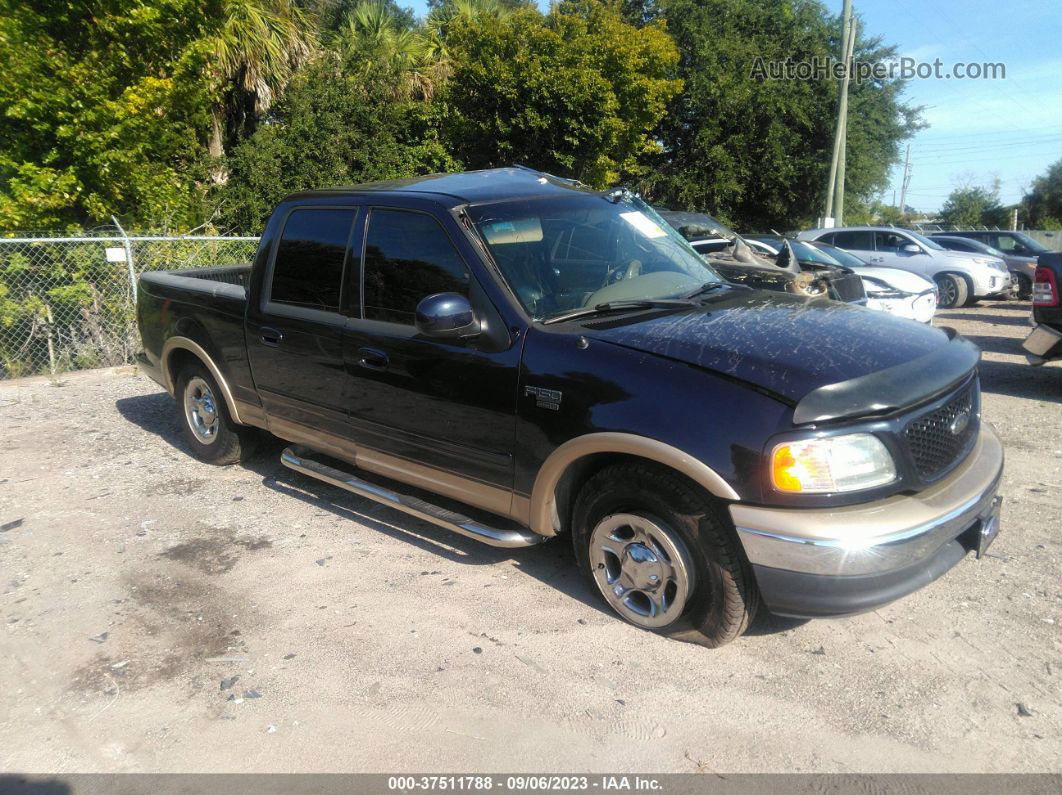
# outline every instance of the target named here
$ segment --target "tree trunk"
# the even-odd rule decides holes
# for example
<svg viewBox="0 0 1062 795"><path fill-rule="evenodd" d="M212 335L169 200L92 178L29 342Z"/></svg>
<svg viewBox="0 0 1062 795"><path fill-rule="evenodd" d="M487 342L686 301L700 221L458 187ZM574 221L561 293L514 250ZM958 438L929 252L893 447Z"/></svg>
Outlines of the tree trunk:
<svg viewBox="0 0 1062 795"><path fill-rule="evenodd" d="M224 145L224 107L216 104L212 110L212 126L210 138L208 145L208 153L211 161L210 168L210 178L216 185L224 184L228 178L228 172L224 165L223 160L225 154Z"/></svg>

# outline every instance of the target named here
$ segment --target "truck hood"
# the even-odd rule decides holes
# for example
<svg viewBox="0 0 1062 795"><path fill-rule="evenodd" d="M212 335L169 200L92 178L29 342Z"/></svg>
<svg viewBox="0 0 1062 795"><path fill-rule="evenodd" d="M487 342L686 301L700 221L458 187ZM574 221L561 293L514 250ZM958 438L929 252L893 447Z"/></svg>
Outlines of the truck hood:
<svg viewBox="0 0 1062 795"><path fill-rule="evenodd" d="M712 297L704 304L675 312L634 314L620 318L586 321L582 324L587 337L679 361L752 384L794 403L820 387L852 380L898 366L939 351L950 342L952 334L888 314L825 299L809 299L787 294L735 289Z"/></svg>

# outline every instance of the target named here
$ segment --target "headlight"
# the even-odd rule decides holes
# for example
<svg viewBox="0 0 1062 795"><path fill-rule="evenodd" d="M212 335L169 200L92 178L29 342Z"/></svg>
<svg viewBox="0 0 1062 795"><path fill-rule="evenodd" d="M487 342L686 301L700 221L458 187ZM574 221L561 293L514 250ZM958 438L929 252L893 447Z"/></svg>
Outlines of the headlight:
<svg viewBox="0 0 1062 795"><path fill-rule="evenodd" d="M888 484L896 479L895 465L887 449L877 437L868 433L856 433L840 436L783 442L775 446L771 455L771 476L773 488L786 493L829 493L854 491Z"/></svg>

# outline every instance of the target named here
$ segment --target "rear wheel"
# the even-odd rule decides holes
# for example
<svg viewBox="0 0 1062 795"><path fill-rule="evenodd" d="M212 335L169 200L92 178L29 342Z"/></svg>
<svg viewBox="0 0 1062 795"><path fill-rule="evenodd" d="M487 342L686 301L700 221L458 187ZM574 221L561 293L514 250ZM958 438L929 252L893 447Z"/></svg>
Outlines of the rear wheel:
<svg viewBox="0 0 1062 795"><path fill-rule="evenodd" d="M749 566L743 557L736 537L718 511L718 506L706 493L680 476L652 464L630 463L607 467L589 479L580 492L573 513L573 544L581 568L614 611L632 624L680 640L717 648L745 632L758 607L759 597Z"/></svg>
<svg viewBox="0 0 1062 795"><path fill-rule="evenodd" d="M245 453L249 437L232 419L216 382L208 370L198 362L189 362L178 374L175 393L178 404L182 432L195 457L204 462L220 465L237 463Z"/></svg>
<svg viewBox="0 0 1062 795"><path fill-rule="evenodd" d="M952 274L941 274L935 277L939 295L938 302L938 308L953 308L965 305L969 295L968 285L965 280L960 276Z"/></svg>

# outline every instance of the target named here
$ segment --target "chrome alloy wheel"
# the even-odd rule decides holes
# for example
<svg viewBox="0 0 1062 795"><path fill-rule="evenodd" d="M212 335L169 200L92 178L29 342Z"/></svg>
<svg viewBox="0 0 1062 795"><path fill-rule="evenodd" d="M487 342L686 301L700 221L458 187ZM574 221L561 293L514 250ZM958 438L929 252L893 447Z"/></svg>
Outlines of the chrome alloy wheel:
<svg viewBox="0 0 1062 795"><path fill-rule="evenodd" d="M634 514L612 514L601 520L591 533L589 554L593 575L604 597L615 610L628 621L645 628L658 628L668 625L681 616L694 590L694 571L686 545L678 534L659 521Z"/></svg>
<svg viewBox="0 0 1062 795"><path fill-rule="evenodd" d="M185 388L183 397L185 414L189 425L197 439L204 444L211 444L216 440L220 422L216 402L209 384L202 377L194 376L188 382Z"/></svg>

